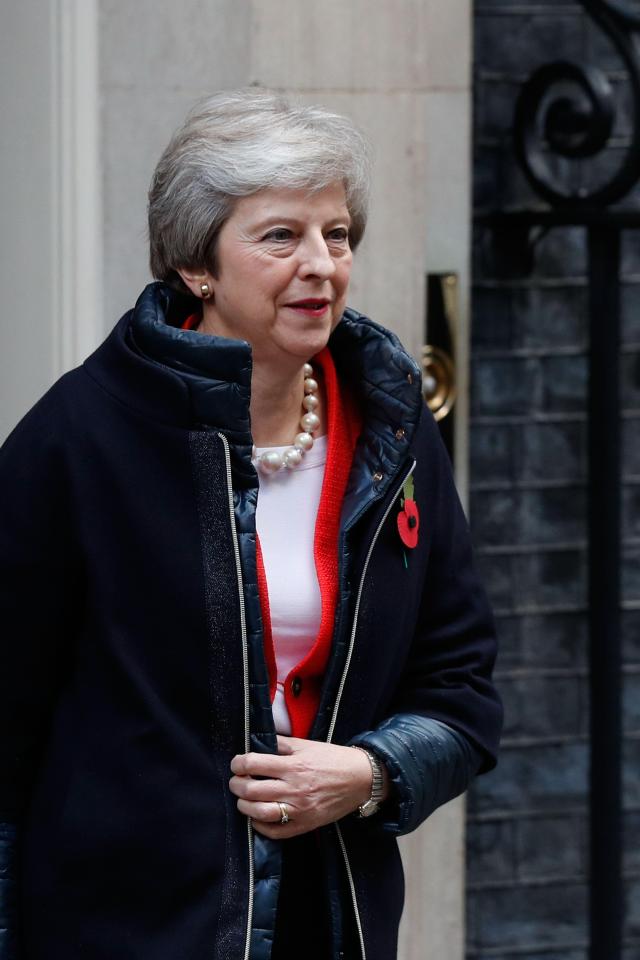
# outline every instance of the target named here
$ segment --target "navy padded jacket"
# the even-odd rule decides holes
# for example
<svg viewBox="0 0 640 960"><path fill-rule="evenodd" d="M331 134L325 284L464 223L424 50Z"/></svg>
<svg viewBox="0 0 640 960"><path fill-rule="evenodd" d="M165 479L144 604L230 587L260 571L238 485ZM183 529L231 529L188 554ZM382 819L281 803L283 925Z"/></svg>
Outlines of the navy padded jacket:
<svg viewBox="0 0 640 960"><path fill-rule="evenodd" d="M258 481L250 462L249 408L251 361L249 345L178 329L187 304L160 284L151 284L93 357L54 386L15 430L0 453L0 613L6 626L0 675L0 820L20 826L20 912L25 940L18 960L99 960L108 955L157 960L177 957L266 960L270 949L279 876L280 844L255 837L227 788L230 758L245 749L275 750L255 567L255 509ZM473 568L468 531L436 425L421 399L419 370L393 334L349 309L329 342L339 374L357 389L365 419L343 507L339 562L341 588L331 655L312 737L366 745L385 759L395 792L384 813L363 822L352 816L319 832L337 957L356 902L359 950L370 960L389 960L395 953L403 885L395 835L413 830L436 806L462 791L477 768L494 766L502 711L490 679L496 643L491 613ZM399 493L411 472L421 517L420 541L406 563L395 523ZM0 958L9 960L13 948L6 933ZM3 833L8 858L15 826Z"/></svg>

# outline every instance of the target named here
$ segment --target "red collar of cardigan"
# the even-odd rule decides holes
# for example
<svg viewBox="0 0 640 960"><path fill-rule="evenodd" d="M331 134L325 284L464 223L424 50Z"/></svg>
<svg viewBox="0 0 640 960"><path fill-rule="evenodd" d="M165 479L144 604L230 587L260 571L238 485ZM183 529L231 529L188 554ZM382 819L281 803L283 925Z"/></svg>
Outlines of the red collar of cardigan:
<svg viewBox="0 0 640 960"><path fill-rule="evenodd" d="M339 589L338 549L340 515L356 444L361 428L359 412L349 393L341 387L330 351L326 347L312 359L324 382L326 403L328 444L327 457L314 535L314 558L321 595L321 618L316 640L305 658L293 668L285 680L284 695L294 737L307 737L318 709L322 684L330 653ZM264 650L268 670L271 700L275 697L277 671L270 616L267 581L259 541L256 537L258 584L263 624ZM198 314L189 317L183 324L183 329L192 329L201 321Z"/></svg>

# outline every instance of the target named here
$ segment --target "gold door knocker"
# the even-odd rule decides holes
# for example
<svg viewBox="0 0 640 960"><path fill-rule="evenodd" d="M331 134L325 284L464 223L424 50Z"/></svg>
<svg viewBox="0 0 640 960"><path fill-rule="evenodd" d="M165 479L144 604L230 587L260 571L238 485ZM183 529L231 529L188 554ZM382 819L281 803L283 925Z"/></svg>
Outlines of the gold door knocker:
<svg viewBox="0 0 640 960"><path fill-rule="evenodd" d="M422 351L423 393L426 401L436 420L441 421L449 414L455 402L456 396L455 373L453 363L450 357L445 351L431 345L425 345Z"/></svg>
<svg viewBox="0 0 640 960"><path fill-rule="evenodd" d="M454 350L454 346L459 323L459 294L457 274L450 272L441 274L429 274L428 279L428 338L439 344L429 343L422 347L423 395L436 420L441 422L451 412L457 396L455 367L451 354Z"/></svg>

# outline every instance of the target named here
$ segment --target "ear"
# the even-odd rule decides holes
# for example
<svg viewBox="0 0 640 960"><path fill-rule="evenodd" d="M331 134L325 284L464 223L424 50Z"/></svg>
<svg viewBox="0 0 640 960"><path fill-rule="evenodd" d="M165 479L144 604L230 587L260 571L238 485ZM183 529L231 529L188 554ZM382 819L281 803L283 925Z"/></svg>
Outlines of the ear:
<svg viewBox="0 0 640 960"><path fill-rule="evenodd" d="M209 299L213 296L214 288L212 276L206 271L199 270L195 271L187 269L177 269L179 275L192 294L198 298L204 300Z"/></svg>

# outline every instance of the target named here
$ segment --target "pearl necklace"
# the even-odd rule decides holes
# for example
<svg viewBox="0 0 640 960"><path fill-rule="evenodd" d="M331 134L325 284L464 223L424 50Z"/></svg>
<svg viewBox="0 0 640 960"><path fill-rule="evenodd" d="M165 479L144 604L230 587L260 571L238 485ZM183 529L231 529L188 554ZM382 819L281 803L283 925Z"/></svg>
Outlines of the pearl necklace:
<svg viewBox="0 0 640 960"><path fill-rule="evenodd" d="M276 450L267 450L258 457L255 445L252 450L252 460L257 461L257 466L263 474L274 474L284 468L293 469L301 463L304 455L313 447L314 441L313 433L320 427L320 417L314 412L320 403L317 396L318 384L313 377L314 372L311 364L305 363L303 368L304 376L304 396L302 404L305 411L301 417L300 424L302 431L296 435L292 444L281 454Z"/></svg>

